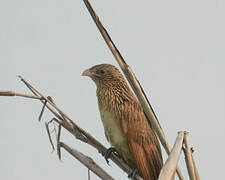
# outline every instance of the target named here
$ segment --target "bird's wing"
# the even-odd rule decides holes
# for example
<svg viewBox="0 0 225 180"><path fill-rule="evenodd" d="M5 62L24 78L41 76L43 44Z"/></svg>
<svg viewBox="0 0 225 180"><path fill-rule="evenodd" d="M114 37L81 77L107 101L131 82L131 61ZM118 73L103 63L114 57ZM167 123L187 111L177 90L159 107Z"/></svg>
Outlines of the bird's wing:
<svg viewBox="0 0 225 180"><path fill-rule="evenodd" d="M128 102L124 105L124 109L121 122L122 124L123 131L126 133L128 141L129 146L132 153L136 162L137 166L145 180L157 180L158 176L163 165L163 161L162 158L160 145L158 140L155 134L152 129L149 125L147 121L146 117L141 107L137 102L133 103Z"/></svg>

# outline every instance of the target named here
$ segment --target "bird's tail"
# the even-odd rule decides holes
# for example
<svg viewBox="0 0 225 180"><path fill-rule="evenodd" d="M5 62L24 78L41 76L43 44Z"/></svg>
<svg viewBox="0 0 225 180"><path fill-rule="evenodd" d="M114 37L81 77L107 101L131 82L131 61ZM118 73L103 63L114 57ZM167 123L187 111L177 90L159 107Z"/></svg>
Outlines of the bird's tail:
<svg viewBox="0 0 225 180"><path fill-rule="evenodd" d="M145 180L157 180L160 172L163 165L163 159L162 161L161 150L160 153L158 148L154 145L156 144L143 144L141 145L134 141L130 141L129 143L130 147L134 153L133 154L137 165L142 175Z"/></svg>

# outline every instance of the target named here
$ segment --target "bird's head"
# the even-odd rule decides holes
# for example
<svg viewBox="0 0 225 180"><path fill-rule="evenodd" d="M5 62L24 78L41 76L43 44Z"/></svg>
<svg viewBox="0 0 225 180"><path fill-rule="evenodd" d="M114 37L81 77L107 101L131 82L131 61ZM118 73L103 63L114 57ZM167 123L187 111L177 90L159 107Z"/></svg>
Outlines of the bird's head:
<svg viewBox="0 0 225 180"><path fill-rule="evenodd" d="M125 81L122 75L118 69L114 66L109 64L99 64L101 65L96 65L92 67L89 69L85 70L82 74L83 76L87 76L91 78L95 83L97 87L108 87L108 88L117 86L120 83L124 83Z"/></svg>

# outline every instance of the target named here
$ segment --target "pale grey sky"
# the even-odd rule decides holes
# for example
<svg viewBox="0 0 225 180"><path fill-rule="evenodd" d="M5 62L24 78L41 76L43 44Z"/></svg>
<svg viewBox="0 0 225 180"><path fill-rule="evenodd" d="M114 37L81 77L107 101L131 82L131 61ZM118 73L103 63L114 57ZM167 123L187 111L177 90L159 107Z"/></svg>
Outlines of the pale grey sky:
<svg viewBox="0 0 225 180"><path fill-rule="evenodd" d="M221 0L189 0L188 2L181 0L140 1L118 0L111 1L93 0L93 4L116 44L142 84L158 117L172 147L178 131L183 130L190 131L190 142L196 151L194 153L201 176L203 180L222 179L224 156L225 85L224 81L225 73L224 69L225 65L225 2ZM71 0L67 1L57 0L0 0L0 57L1 61L0 70L1 74L0 79L1 83L0 90L11 90L22 93L30 93L16 76L21 75L28 80L44 94L52 96L60 108L64 111L78 124L107 146L110 147L105 138L97 106L94 83L89 79L81 76L82 71L93 65L101 63L109 63L117 65L113 57L109 51L81 0ZM42 106L38 101L9 97L0 97L0 132L1 142L0 179L8 180L45 179L87 179L87 169L63 150L61 163L57 158L56 152L52 153L45 129L44 122L38 123L38 116ZM111 162L111 166L106 165L105 161L97 151L87 145L80 142L64 131L63 136L64 142L92 157L116 179L126 179L126 175ZM53 116L47 112L44 117L44 121L49 121ZM182 154L180 166L186 172ZM92 174L90 179L94 180L99 178ZM183 172L187 179L187 173Z"/></svg>

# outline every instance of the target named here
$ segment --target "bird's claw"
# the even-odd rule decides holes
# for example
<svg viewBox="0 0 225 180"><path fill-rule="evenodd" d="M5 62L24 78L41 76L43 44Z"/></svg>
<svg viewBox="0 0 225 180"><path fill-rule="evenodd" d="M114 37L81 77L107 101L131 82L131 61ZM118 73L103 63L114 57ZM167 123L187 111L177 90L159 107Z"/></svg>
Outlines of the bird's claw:
<svg viewBox="0 0 225 180"><path fill-rule="evenodd" d="M137 168L133 170L128 176L128 178L131 178L129 179L134 180L136 175L139 174L139 170Z"/></svg>
<svg viewBox="0 0 225 180"><path fill-rule="evenodd" d="M109 165L109 161L108 158L110 157L111 153L116 152L116 149L112 147L111 147L109 148L108 148L104 154L104 157L108 165Z"/></svg>

